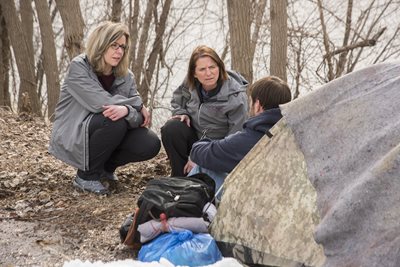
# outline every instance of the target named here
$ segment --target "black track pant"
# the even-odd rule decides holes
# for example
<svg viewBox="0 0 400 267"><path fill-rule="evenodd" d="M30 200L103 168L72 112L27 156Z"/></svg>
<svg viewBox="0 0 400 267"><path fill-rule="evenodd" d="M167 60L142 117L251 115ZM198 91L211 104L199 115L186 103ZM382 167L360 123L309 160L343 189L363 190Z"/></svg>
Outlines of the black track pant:
<svg viewBox="0 0 400 267"><path fill-rule="evenodd" d="M117 121L113 121L105 117L100 113L93 116L89 125L89 171L84 171L78 170L77 174L81 178L87 180L95 180L99 179L101 174L104 170L108 172L114 172L116 168L131 162L136 162L148 160L156 156L160 149L160 141L156 134L148 129L143 127L132 129L128 129L128 124L123 118Z"/></svg>
<svg viewBox="0 0 400 267"><path fill-rule="evenodd" d="M167 121L165 125L161 128L161 132L162 142L168 156L170 163L172 171L170 176L186 176L183 172L184 167L187 162L192 146L198 139L195 131L192 127L188 127L185 122L181 122L180 120L173 119Z"/></svg>

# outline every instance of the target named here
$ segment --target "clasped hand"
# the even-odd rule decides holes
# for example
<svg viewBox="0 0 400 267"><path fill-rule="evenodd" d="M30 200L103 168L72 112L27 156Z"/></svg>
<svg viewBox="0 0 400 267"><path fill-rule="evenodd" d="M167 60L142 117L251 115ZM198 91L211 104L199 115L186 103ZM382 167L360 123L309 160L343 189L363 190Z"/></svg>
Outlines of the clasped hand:
<svg viewBox="0 0 400 267"><path fill-rule="evenodd" d="M123 105L104 105L103 108L104 108L103 115L107 118L111 119L112 121L116 121L126 116L129 112L127 107ZM141 127L145 127L150 125L151 119L150 113L147 110L145 106L143 106L140 112L142 114L143 118L143 122L141 126Z"/></svg>
<svg viewBox="0 0 400 267"><path fill-rule="evenodd" d="M175 115L170 118L172 119L178 119L182 122L185 122L188 127L192 127L190 125L190 119L188 115Z"/></svg>
<svg viewBox="0 0 400 267"><path fill-rule="evenodd" d="M103 115L113 121L116 121L124 117L128 114L128 109L126 106L120 105L104 105L103 108L104 108Z"/></svg>

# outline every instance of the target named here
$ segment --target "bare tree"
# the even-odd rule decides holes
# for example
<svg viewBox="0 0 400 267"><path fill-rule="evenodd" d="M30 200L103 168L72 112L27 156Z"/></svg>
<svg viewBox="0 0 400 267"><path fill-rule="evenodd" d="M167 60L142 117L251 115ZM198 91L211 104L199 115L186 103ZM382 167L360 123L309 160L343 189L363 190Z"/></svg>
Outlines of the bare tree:
<svg viewBox="0 0 400 267"><path fill-rule="evenodd" d="M387 1L384 6L379 8L378 14L372 18L372 22L368 23L376 1L372 0L366 10L362 12L354 28L352 22L353 0L347 0L347 6L346 19L344 23L345 27L343 41L342 45L336 48L328 33L324 12L325 9L321 0L317 0L322 31L325 54L323 60L325 62L327 69L327 76L325 79L323 75L319 74L320 77L326 81L330 81L346 73L353 71L357 63L358 63L364 47L375 46L387 28L383 27L376 31L375 28L388 7L394 2L392 1ZM336 61L335 55L339 55L339 59ZM366 30L366 34L362 34L364 30Z"/></svg>
<svg viewBox="0 0 400 267"><path fill-rule="evenodd" d="M31 112L37 115L41 116L41 109L38 96L36 89L34 66L34 62L31 60L33 52L28 44L31 40L27 40L21 26L21 22L18 17L14 1L2 1L0 4L1 5L9 34L19 73L20 79L20 92L25 90L26 94L21 94L22 98L18 103L18 111Z"/></svg>
<svg viewBox="0 0 400 267"><path fill-rule="evenodd" d="M288 0L288 19L290 23L288 45L288 79L292 89L294 99L302 93L313 90L321 84L351 72L358 67L360 67L394 58L400 54L400 42L398 37L400 33L399 20L396 15L399 11L400 5L393 0L371 0L358 2L347 0L341 0L337 2L317 0L302 1L296 0Z"/></svg>
<svg viewBox="0 0 400 267"><path fill-rule="evenodd" d="M251 13L255 14L253 18L253 22L254 28L252 35L251 42L251 49L250 54L252 61L253 61L259 35L260 30L262 26L262 19L264 15L266 7L267 1L265 0L259 0L253 7L253 12Z"/></svg>
<svg viewBox="0 0 400 267"><path fill-rule="evenodd" d="M146 52L146 48L148 44L149 35L149 31L152 19L153 12L156 8L158 4L158 0L149 0L146 7L145 14L142 24L140 38L138 43L132 45L138 45L136 54L133 58L136 60L133 63L133 71L135 78L137 82L141 81L141 77L143 70ZM134 7L137 8L139 7Z"/></svg>
<svg viewBox="0 0 400 267"><path fill-rule="evenodd" d="M52 23L50 15L50 10L46 0L35 0L37 14L40 27L41 39L42 41L44 70L46 74L47 93L48 113L48 118L52 119L59 96L60 85L56 51L54 40L54 35L52 27Z"/></svg>
<svg viewBox="0 0 400 267"><path fill-rule="evenodd" d="M122 0L112 0L112 8L111 17L111 21L115 22L119 22L121 21L122 5Z"/></svg>
<svg viewBox="0 0 400 267"><path fill-rule="evenodd" d="M230 41L232 68L233 69L239 72L251 83L253 78L253 70L252 63L253 59L251 55L252 53L252 47L254 46L251 41L251 1L227 0L227 1Z"/></svg>
<svg viewBox="0 0 400 267"><path fill-rule="evenodd" d="M333 71L333 64L330 50L330 42L326 27L326 25L323 11L322 4L321 0L317 0L318 7L319 9L319 13L323 35L323 40L324 46L326 53L325 61L326 61L328 68L328 75L327 79L330 80L328 81L333 80L334 76Z"/></svg>
<svg viewBox="0 0 400 267"><path fill-rule="evenodd" d="M80 4L79 0L56 0L56 4L58 9L60 13L64 28L64 40L68 55L70 59L71 59L79 54L83 51L83 33L84 23L83 18L81 13Z"/></svg>
<svg viewBox="0 0 400 267"><path fill-rule="evenodd" d="M227 0L227 5L229 29L229 39L226 43L226 48L230 47L231 54L232 68L238 71L251 83L253 80L253 69L257 46L260 40L261 31L266 28L266 22L263 20L266 8L267 0L240 1L238 0ZM228 50L224 49L223 57Z"/></svg>
<svg viewBox="0 0 400 267"><path fill-rule="evenodd" d="M20 1L20 12L21 24L25 37L27 41L25 45L29 47L29 51L33 51L29 56L29 62L33 62L35 65L34 49L33 42L33 17L32 0L26 1ZM26 106L27 102L22 100L26 98L27 92L24 88L20 88L18 96L18 103L20 111L28 111L24 107L30 108ZM38 93L38 98L40 99L40 95ZM36 74L35 77L36 80ZM37 80L34 81L37 82ZM39 104L40 105L40 100Z"/></svg>
<svg viewBox="0 0 400 267"><path fill-rule="evenodd" d="M290 53L288 57L288 63L287 67L288 75L292 77L291 82L292 98L295 99L299 97L300 93L300 88L307 91L311 86L311 81L306 77L308 68L312 73L315 71L310 69L313 58L313 51L317 48L313 48L313 44L318 35L317 33L313 33L313 25L316 25L317 17L310 15L315 13L310 11L311 14L301 19L293 11L288 18L290 25L288 32L288 53Z"/></svg>
<svg viewBox="0 0 400 267"><path fill-rule="evenodd" d="M164 34L166 28L166 24L168 16L172 2L172 0L166 0L163 7L159 22L155 14L155 25L156 36L153 44L152 49L147 60L145 74L139 87L139 92L143 99L143 103L147 106L150 89L151 80L153 76L157 60L157 57L162 55L163 51L162 46L162 38Z"/></svg>
<svg viewBox="0 0 400 267"><path fill-rule="evenodd" d="M7 107L12 108L9 90L9 71L11 59L10 44L6 25L1 6L0 4L0 107L4 106Z"/></svg>
<svg viewBox="0 0 400 267"><path fill-rule="evenodd" d="M134 3L132 7L132 1L129 1L129 6L128 23L132 44L130 48L130 60L131 64L130 64L132 68L134 67L134 63L136 58L136 48L138 40L138 29L139 11L140 7L139 0L134 0Z"/></svg>
<svg viewBox="0 0 400 267"><path fill-rule="evenodd" d="M287 79L286 69L287 63L287 5L286 1L278 0L271 0L270 12L271 26L271 46L270 73L286 81Z"/></svg>
<svg viewBox="0 0 400 267"><path fill-rule="evenodd" d="M20 14L22 29L24 33L27 40L27 41L26 45L29 46L29 50L33 52L34 51L33 42L33 17L32 0L29 0L25 1L19 1L20 3ZM30 61L34 62L34 53L33 53L29 55L30 59Z"/></svg>

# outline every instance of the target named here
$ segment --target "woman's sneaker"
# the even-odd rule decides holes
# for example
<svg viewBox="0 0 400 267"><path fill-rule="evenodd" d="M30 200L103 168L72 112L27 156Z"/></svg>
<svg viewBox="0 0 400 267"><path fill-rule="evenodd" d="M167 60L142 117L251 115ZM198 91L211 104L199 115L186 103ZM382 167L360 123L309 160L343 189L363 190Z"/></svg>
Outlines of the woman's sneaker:
<svg viewBox="0 0 400 267"><path fill-rule="evenodd" d="M109 181L116 182L118 181L118 177L116 176L114 172L110 172L104 171L103 172L101 176L101 178L103 178Z"/></svg>
<svg viewBox="0 0 400 267"><path fill-rule="evenodd" d="M73 185L76 187L85 191L91 192L97 194L103 195L105 194L109 194L109 190L105 187L103 185L100 181L96 180L85 180L77 176L73 182Z"/></svg>

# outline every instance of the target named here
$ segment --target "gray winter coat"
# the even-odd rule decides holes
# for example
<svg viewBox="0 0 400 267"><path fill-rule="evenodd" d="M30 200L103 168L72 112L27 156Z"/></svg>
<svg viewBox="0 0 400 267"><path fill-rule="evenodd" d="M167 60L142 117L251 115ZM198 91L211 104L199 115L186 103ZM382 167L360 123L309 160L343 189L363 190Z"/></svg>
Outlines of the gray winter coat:
<svg viewBox="0 0 400 267"><path fill-rule="evenodd" d="M60 92L60 98L55 111L55 118L49 148L49 152L62 161L84 171L89 170L89 143L88 126L93 114L103 112L102 105L124 105L128 107L129 112L125 119L128 123L129 127L134 128L139 127L143 120L141 113L139 112L142 102L141 98L136 89L136 85L131 71L124 77L116 77L109 93L102 86L95 73L90 65L86 56L82 54L74 58L71 63Z"/></svg>
<svg viewBox="0 0 400 267"><path fill-rule="evenodd" d="M202 104L196 89L190 90L184 81L174 92L171 104L173 110L171 115L187 115L190 117L192 126L196 131L199 138L203 137L207 137L211 139L220 139L228 135L236 132L242 129L242 126L247 117L248 105L247 101L246 88L248 82L239 74L234 72L228 71L229 79L224 82L219 92Z"/></svg>

